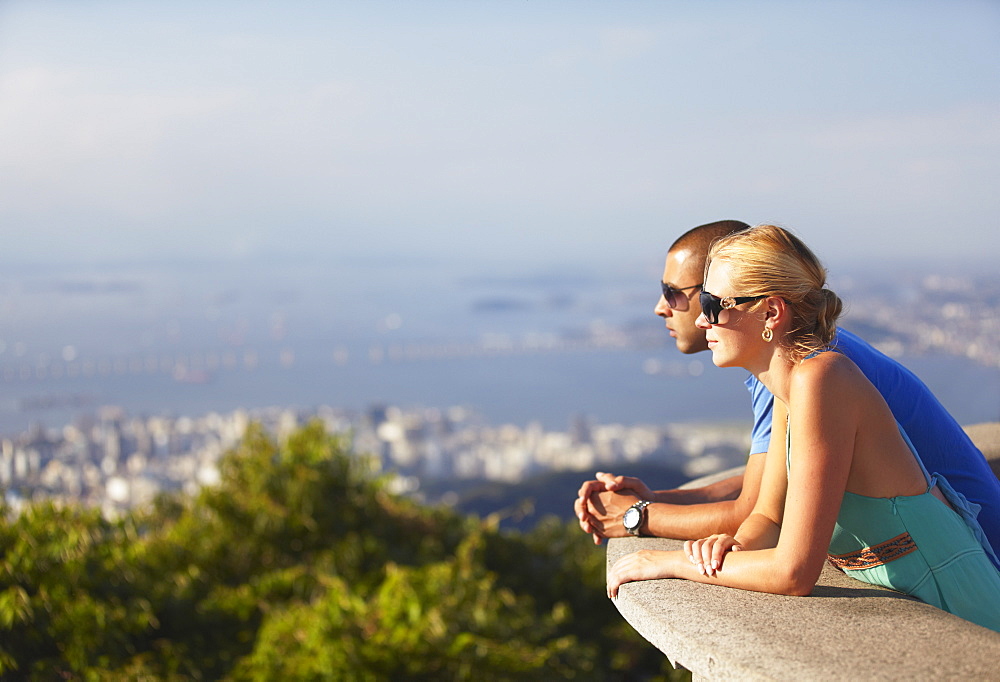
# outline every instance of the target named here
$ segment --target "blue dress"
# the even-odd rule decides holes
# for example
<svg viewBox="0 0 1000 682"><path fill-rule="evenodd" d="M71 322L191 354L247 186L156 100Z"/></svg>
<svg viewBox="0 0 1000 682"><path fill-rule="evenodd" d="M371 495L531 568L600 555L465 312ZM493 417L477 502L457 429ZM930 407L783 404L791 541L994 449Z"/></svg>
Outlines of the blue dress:
<svg viewBox="0 0 1000 682"><path fill-rule="evenodd" d="M979 506L969 502L939 474L929 475L921 462L921 467L928 485L927 490L919 495L876 498L845 492L829 548L829 561L848 575L861 581L902 592L984 627L1000 632L1000 574L993 564L996 558L977 520ZM930 492L935 485L953 507L951 509ZM791 468L790 434L786 440L786 467ZM919 464L920 460L904 431L899 431Z"/></svg>

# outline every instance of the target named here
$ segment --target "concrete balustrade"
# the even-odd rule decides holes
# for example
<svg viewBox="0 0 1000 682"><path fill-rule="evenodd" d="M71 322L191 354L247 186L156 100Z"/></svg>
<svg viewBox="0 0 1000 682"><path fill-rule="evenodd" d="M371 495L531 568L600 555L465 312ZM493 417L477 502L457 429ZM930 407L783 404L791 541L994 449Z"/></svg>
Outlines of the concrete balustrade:
<svg viewBox="0 0 1000 682"><path fill-rule="evenodd" d="M621 614L642 635L666 655L672 664L691 670L695 679L724 680L883 679L997 679L1000 635L897 592L861 583L827 565L810 597L772 595L678 580L656 580L623 584L615 602ZM657 538L623 538L610 540L607 549L608 567L625 554L641 549L681 549L682 542ZM966 429L997 472L1000 467L1000 424L979 424ZM737 473L735 469L687 484L694 487Z"/></svg>

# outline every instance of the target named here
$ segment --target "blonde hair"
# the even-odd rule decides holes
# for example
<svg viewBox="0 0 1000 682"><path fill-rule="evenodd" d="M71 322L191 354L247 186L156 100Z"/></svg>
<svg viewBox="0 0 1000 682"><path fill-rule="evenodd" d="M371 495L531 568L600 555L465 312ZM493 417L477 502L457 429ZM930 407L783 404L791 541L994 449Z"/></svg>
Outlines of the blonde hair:
<svg viewBox="0 0 1000 682"><path fill-rule="evenodd" d="M836 321L843 308L842 300L833 292L825 288L826 270L811 250L797 237L786 229L772 225L758 225L719 239L713 243L706 260L705 270L706 280L709 267L714 260L729 263L732 270L733 283L737 288L733 295L744 296L777 296L785 300L792 312L792 326L780 341L795 363L811 354L830 348L836 333Z"/></svg>

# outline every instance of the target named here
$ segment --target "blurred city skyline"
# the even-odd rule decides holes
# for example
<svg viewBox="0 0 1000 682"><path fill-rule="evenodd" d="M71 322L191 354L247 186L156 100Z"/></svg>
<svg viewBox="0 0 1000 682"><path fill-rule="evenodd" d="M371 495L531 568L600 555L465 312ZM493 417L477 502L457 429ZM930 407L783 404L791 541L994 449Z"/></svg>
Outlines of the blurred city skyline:
<svg viewBox="0 0 1000 682"><path fill-rule="evenodd" d="M671 240L687 227L725 217L792 227L829 263L878 263L908 259L977 264L994 259L1000 199L1000 6L993 2L628 2L211 3L91 1L76 3L9 0L0 5L0 220L8 238L0 255L1 266L70 267L136 262L248 263L280 258L289 262L484 264L488 273L640 263L651 271Z"/></svg>

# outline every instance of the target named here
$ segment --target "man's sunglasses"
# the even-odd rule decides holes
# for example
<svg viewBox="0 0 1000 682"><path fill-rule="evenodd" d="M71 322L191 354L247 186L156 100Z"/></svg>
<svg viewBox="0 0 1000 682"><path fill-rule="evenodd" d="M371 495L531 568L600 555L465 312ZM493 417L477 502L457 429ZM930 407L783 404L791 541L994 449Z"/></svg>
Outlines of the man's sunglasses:
<svg viewBox="0 0 1000 682"><path fill-rule="evenodd" d="M661 281L662 294L669 308L674 309L680 309L682 305L686 306L688 298L683 292L692 289L701 287L702 283L681 288L675 288L669 284Z"/></svg>
<svg viewBox="0 0 1000 682"><path fill-rule="evenodd" d="M724 310L728 310L738 305L766 298L764 295L745 297L719 297L702 289L700 296L700 302L703 314L709 324L725 324L719 320L720 313Z"/></svg>

